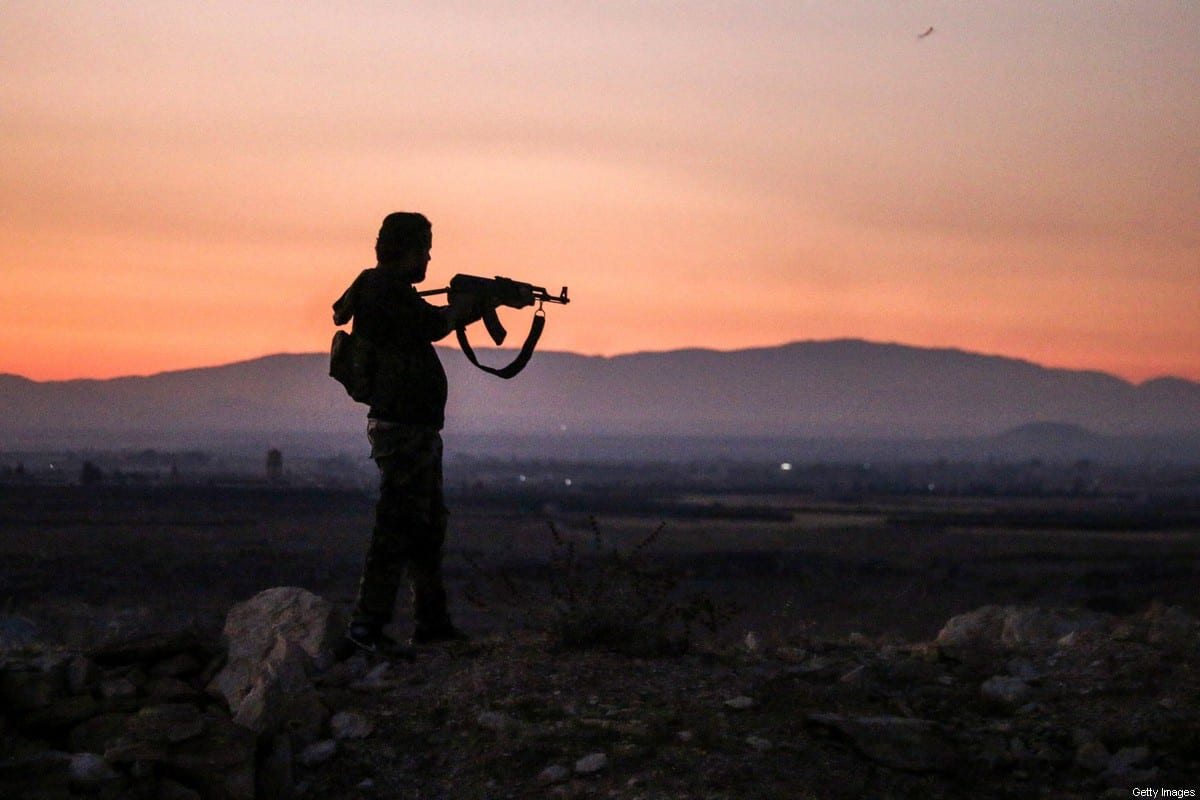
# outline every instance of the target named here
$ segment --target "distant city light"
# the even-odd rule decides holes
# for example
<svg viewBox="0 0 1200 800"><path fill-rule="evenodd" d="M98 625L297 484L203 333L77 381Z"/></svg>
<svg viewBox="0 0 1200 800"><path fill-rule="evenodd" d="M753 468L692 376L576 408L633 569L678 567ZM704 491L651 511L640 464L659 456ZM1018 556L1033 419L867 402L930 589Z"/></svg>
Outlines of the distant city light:
<svg viewBox="0 0 1200 800"><path fill-rule="evenodd" d="M793 467L792 463L788 462L784 462L780 464L780 470L785 471L791 471Z"/></svg>
<svg viewBox="0 0 1200 800"><path fill-rule="evenodd" d="M565 486L569 486L568 487L572 485L572 479L568 478L567 477L564 481Z"/></svg>
<svg viewBox="0 0 1200 800"><path fill-rule="evenodd" d="M518 481L523 483L527 481L527 476L523 474L519 475Z"/></svg>

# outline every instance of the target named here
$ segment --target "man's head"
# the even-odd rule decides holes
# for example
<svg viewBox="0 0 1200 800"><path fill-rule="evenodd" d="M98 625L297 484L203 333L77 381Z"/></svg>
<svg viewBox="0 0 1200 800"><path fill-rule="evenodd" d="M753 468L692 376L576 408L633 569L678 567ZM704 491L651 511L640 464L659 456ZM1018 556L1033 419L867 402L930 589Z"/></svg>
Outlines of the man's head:
<svg viewBox="0 0 1200 800"><path fill-rule="evenodd" d="M395 212L384 218L375 245L376 256L380 265L398 267L411 274L414 283L424 279L432 241L431 223L423 214L411 212Z"/></svg>

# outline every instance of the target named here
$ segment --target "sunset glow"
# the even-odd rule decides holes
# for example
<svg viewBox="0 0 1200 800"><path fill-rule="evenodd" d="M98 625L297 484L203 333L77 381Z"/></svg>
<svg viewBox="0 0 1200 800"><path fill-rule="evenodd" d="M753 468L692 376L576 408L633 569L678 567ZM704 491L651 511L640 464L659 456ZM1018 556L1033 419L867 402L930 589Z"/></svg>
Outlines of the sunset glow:
<svg viewBox="0 0 1200 800"><path fill-rule="evenodd" d="M0 13L1 216L0 371L40 380L113 377L227 363L273 353L324 351L331 335L330 304L360 269L371 265L378 222L391 210L422 210L434 223L429 289L458 272L512 277L572 293L569 308L552 308L542 348L602 355L690 347L730 349L812 339L854 338L977 351L1141 380L1163 375L1200 378L1200 3L1144 2L533 3L233 3L5 3Z"/></svg>

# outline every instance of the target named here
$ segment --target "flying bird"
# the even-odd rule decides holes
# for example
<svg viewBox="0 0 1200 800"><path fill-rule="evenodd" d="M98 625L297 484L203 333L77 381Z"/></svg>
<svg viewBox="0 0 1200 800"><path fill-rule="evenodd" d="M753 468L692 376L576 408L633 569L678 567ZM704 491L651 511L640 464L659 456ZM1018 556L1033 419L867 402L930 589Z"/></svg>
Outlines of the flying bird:
<svg viewBox="0 0 1200 800"><path fill-rule="evenodd" d="M918 39L923 39L931 35L934 31L934 27L930 26L927 30L917 36Z"/></svg>

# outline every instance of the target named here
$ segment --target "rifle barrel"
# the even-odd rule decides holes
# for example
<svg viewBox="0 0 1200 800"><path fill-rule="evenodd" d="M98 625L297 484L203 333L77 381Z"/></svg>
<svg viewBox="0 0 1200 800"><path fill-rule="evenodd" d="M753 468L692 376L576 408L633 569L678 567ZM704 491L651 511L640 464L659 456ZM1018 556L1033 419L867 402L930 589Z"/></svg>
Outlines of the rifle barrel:
<svg viewBox="0 0 1200 800"><path fill-rule="evenodd" d="M565 285L558 295L552 295L543 287L534 286L525 284L530 286L531 293L534 299L540 302L548 302L567 305L570 301L568 295L568 289ZM418 295L423 297L449 293L450 287L441 287L443 288L419 291ZM514 283L522 283L514 281Z"/></svg>
<svg viewBox="0 0 1200 800"><path fill-rule="evenodd" d="M564 305L570 302L567 292L567 287L563 286L560 295L551 295L542 287L532 287L533 299L543 302L559 303Z"/></svg>

